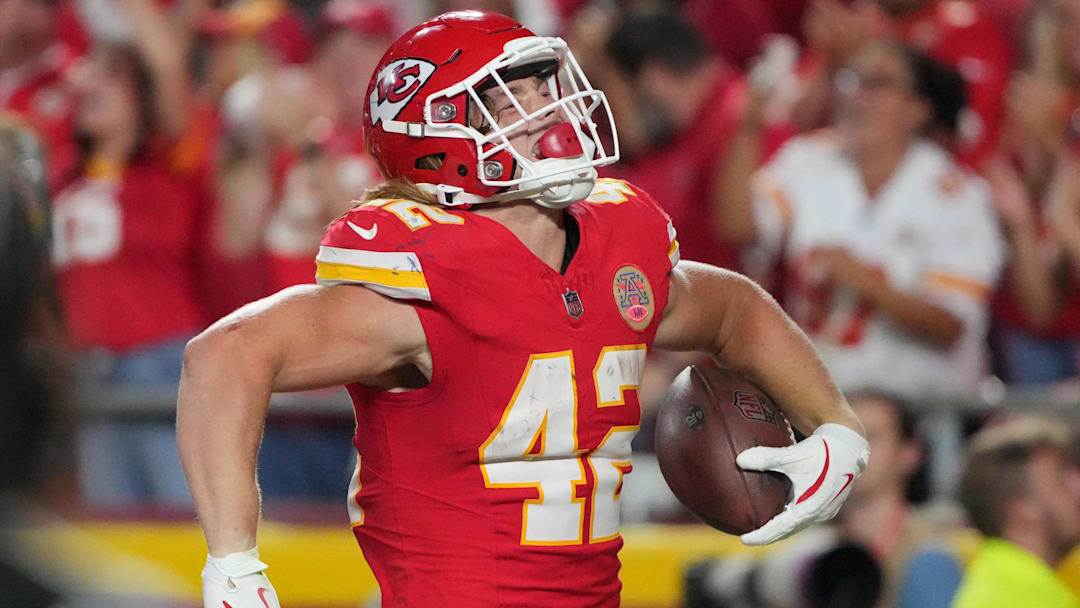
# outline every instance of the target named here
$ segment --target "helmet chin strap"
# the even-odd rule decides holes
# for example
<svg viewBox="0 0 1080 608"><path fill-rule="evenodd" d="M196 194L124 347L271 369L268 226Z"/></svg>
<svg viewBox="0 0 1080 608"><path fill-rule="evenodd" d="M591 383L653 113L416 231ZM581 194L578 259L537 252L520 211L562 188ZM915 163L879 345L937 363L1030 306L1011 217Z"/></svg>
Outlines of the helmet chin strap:
<svg viewBox="0 0 1080 608"><path fill-rule="evenodd" d="M558 209L564 208L587 197L591 192L598 174L592 167L574 174L570 173L558 173L523 182L515 192L517 198L528 198L540 206ZM546 159L535 163L537 167L554 173L560 165L569 166L581 163L573 159Z"/></svg>
<svg viewBox="0 0 1080 608"><path fill-rule="evenodd" d="M546 177L527 181L517 188L487 197L483 197L463 191L461 188L442 184L420 183L415 185L436 198L439 204L450 207L463 207L517 200L529 200L542 207L557 209L565 208L578 201L585 199L592 191L597 175L595 169L590 168L575 174L550 175ZM552 161L561 161L568 165L572 163L571 159L548 159Z"/></svg>

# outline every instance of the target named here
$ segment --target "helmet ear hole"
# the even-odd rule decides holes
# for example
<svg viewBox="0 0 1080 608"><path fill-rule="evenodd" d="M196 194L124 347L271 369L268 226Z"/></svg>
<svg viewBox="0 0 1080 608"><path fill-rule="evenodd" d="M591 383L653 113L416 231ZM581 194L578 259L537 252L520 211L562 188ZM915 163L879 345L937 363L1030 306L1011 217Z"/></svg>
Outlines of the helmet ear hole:
<svg viewBox="0 0 1080 608"><path fill-rule="evenodd" d="M442 169L446 156L446 152L440 152L427 155L417 158L414 165L414 169L427 170L433 170L437 171Z"/></svg>
<svg viewBox="0 0 1080 608"><path fill-rule="evenodd" d="M462 164L460 164L457 168L457 172L459 176L464 177L468 175L468 169L466 165Z"/></svg>

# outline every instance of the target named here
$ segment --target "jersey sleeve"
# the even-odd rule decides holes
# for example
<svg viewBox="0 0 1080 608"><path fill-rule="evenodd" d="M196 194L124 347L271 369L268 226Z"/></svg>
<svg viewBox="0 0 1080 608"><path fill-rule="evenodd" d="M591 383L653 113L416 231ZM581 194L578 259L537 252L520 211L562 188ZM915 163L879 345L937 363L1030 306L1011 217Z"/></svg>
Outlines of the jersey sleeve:
<svg viewBox="0 0 1080 608"><path fill-rule="evenodd" d="M419 254L412 245L407 228L398 220L379 207L371 205L353 209L331 224L322 240L317 257L316 282L321 285L355 284L364 286L386 296L397 299L431 301L431 295Z"/></svg>
<svg viewBox="0 0 1080 608"><path fill-rule="evenodd" d="M1004 261L1005 248L991 203L989 188L981 178L970 176L962 191L943 202L941 215L935 218L934 227L936 234L920 279L920 291L931 301L949 310L969 322L986 314L990 297L998 282Z"/></svg>
<svg viewBox="0 0 1080 608"><path fill-rule="evenodd" d="M670 217L655 200L645 191L623 180L607 178L601 178L596 181L593 191L585 201L594 205L612 205L621 206L624 202L635 211L633 223L642 225L646 247L653 248L655 243L664 250L668 263L668 269L673 268L680 259L679 243L677 237L677 230Z"/></svg>

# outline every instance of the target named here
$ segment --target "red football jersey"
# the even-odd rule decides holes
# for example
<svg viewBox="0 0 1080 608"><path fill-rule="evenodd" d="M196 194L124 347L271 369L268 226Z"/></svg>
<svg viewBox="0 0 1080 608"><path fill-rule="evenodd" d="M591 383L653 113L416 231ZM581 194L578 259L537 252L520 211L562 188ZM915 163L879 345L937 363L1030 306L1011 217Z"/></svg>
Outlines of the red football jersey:
<svg viewBox="0 0 1080 608"><path fill-rule="evenodd" d="M348 498L355 535L381 587L384 606L617 606L619 601L619 497L623 475L630 471L630 443L641 418L636 389L668 295L668 275L679 254L670 220L647 195L622 181L601 179L588 199L568 208L580 229L580 244L564 275L539 260L503 225L478 214L402 200L375 201L349 212L330 227L318 256L318 281L325 285L352 283L413 302L428 339L434 371L427 387L407 392L376 392L359 385L348 386L356 410L358 463Z"/></svg>

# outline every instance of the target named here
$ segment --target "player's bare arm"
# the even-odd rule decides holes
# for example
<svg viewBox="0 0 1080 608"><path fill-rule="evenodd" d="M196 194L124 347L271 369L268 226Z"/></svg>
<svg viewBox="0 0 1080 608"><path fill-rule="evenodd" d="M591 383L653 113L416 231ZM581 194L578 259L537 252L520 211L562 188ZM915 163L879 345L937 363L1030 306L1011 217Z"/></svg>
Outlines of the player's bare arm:
<svg viewBox="0 0 1080 608"><path fill-rule="evenodd" d="M190 342L186 350L178 404L177 430L180 455L212 556L218 557L254 547L260 500L255 482L256 457L271 392L292 391L360 382L377 389L412 388L430 376L430 361L423 329L413 308L367 289L350 286L321 287L303 286L291 288L242 308L219 321Z"/></svg>
<svg viewBox="0 0 1080 608"><path fill-rule="evenodd" d="M791 478L794 496L784 511L758 529L741 536L746 544L767 544L790 535L807 526L834 517L850 490L850 484L865 466L870 455L861 424L837 388L807 338L764 290L740 274L699 263L680 261L670 275L669 300L654 343L660 349L706 351L766 391L777 402L792 423L808 437L792 446L783 448L753 447L738 454L737 464L744 469L779 471Z"/></svg>
<svg viewBox="0 0 1080 608"><path fill-rule="evenodd" d="M763 289L742 275L701 263L681 261L671 273L669 301L657 334L655 347L670 350L696 350L711 353L723 363L761 387L778 402L792 423L806 435L824 423L838 423L862 433L862 426L830 378L828 372L806 337Z"/></svg>

